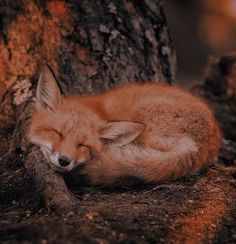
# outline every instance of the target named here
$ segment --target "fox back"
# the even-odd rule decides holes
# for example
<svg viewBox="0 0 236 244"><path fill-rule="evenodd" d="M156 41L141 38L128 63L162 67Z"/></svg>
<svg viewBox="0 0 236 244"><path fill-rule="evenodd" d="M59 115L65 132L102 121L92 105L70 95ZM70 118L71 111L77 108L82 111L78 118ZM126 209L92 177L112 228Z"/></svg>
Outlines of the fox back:
<svg viewBox="0 0 236 244"><path fill-rule="evenodd" d="M166 180L174 180L182 176L195 173L204 165L216 160L220 141L220 132L212 112L204 102L182 90L177 88L159 84L130 84L99 95L62 96L53 73L45 66L39 78L36 96L36 107L31 122L28 135L31 142L39 146L48 162L53 169L61 173L70 172L80 177L85 176L91 184L100 185L111 185L127 177L134 177L148 183L155 183Z"/></svg>

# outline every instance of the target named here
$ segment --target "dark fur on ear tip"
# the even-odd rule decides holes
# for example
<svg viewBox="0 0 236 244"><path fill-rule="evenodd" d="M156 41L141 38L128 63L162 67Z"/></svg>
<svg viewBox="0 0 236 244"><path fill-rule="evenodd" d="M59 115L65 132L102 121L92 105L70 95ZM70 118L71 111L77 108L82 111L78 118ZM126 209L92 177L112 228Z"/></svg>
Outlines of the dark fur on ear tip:
<svg viewBox="0 0 236 244"><path fill-rule="evenodd" d="M40 69L38 70L40 70L40 74L45 73L43 74L48 74L46 73L53 75L54 78L57 82L58 84L57 78L53 70L49 64L45 63L41 63L40 65Z"/></svg>

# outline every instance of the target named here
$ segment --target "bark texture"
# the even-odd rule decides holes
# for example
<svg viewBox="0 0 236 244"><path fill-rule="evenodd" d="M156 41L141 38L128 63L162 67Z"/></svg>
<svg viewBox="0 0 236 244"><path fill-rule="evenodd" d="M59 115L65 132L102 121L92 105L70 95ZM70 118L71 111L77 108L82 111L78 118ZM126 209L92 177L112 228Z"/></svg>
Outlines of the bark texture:
<svg viewBox="0 0 236 244"><path fill-rule="evenodd" d="M88 1L62 0L21 0L17 1L11 0L1 0L0 5L0 102L0 120L14 118L12 103L17 106L23 102L27 97L31 96L31 86L35 88L40 64L43 60L50 64L59 79L62 90L66 93L100 92L120 83L154 81L165 81L170 83L174 79L175 69L175 55L173 51L161 0L152 1L148 0L131 1L121 0Z"/></svg>
<svg viewBox="0 0 236 244"><path fill-rule="evenodd" d="M7 1L3 0L0 4L0 80L1 120L12 118L14 123L13 111L21 104L32 96L34 92L41 62L48 62L59 79L59 85L64 93L95 93L110 89L114 85L131 82L159 81L171 83L174 79L175 71L175 55L172 47L161 0L152 1L148 0L131 1L105 0L101 1L49 0L35 0ZM26 136L27 125L32 111L32 104L28 102L17 119L17 126L15 131L11 149L11 154L19 146L24 153L24 164L35 180L36 184L41 191L48 206L55 205L60 205L61 210L66 207L68 202L74 202L73 198L67 190L61 178L53 173L45 164L43 157L37 148L28 144Z"/></svg>

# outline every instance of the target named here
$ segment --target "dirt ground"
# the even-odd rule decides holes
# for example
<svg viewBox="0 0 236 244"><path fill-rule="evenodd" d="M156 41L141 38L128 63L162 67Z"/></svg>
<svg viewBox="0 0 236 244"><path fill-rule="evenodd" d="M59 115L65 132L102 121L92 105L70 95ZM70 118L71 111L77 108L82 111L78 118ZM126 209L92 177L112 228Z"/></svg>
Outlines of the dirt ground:
<svg viewBox="0 0 236 244"><path fill-rule="evenodd" d="M235 165L236 143L224 139L219 162L202 171L197 176L180 179L176 182L169 182L155 186L142 186L131 188L108 189L95 187L83 187L73 190L79 201L77 212L62 216L58 216L54 212L49 213L45 208L40 195L36 190L21 161L21 155L13 162L7 162L4 155L8 148L13 128L1 132L0 139L0 165L0 243L236 243L236 228L235 180L236 174Z"/></svg>

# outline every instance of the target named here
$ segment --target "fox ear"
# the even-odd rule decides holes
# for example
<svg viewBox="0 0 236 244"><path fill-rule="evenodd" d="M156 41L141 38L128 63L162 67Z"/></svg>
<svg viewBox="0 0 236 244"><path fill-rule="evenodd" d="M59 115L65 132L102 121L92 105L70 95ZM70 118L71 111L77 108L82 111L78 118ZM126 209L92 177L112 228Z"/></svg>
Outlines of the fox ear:
<svg viewBox="0 0 236 244"><path fill-rule="evenodd" d="M127 121L122 121L120 122L110 122L104 125L99 131L99 135L103 142L109 144L114 144L118 146L122 146L132 142L136 138L137 138L140 133L145 129L145 125L141 123L137 122Z"/></svg>
<svg viewBox="0 0 236 244"><path fill-rule="evenodd" d="M39 76L36 94L36 105L42 108L54 110L57 105L61 103L62 99L61 93L59 88L55 77L49 66L45 65L41 68L40 78Z"/></svg>

